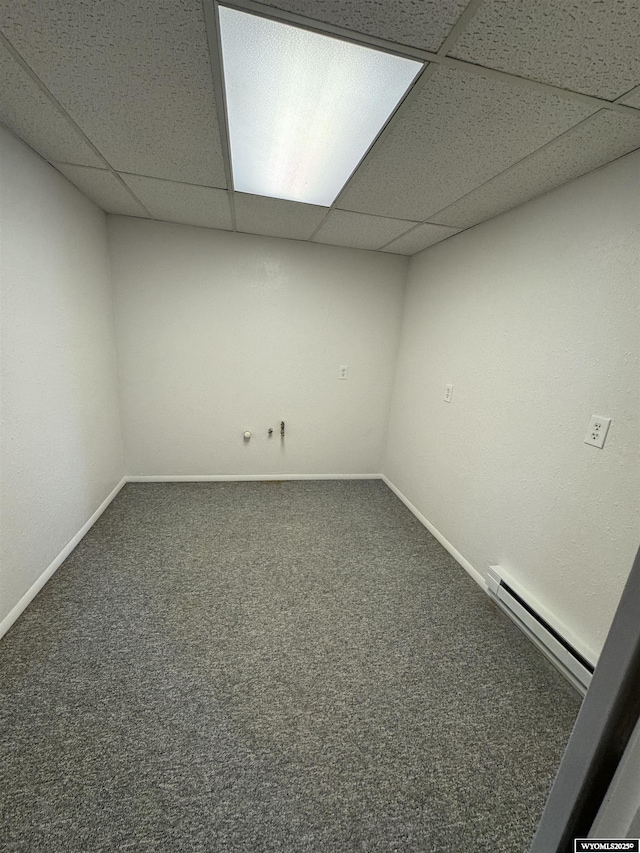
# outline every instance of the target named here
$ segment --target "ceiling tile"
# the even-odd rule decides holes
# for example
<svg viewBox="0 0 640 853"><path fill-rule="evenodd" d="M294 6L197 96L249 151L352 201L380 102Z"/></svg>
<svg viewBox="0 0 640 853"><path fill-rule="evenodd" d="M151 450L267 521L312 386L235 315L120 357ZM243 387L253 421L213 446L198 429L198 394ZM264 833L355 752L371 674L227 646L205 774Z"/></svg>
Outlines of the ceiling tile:
<svg viewBox="0 0 640 853"><path fill-rule="evenodd" d="M416 223L412 221L386 218L340 210L332 210L313 239L314 242L318 242L355 248L376 250L413 227Z"/></svg>
<svg viewBox="0 0 640 853"><path fill-rule="evenodd" d="M104 166L103 162L93 150L70 120L63 114L13 55L0 39L0 121L16 134L43 157L48 160L62 160L87 165Z"/></svg>
<svg viewBox="0 0 640 853"><path fill-rule="evenodd" d="M640 110L640 86L638 88L629 93L622 101L623 104L634 107Z"/></svg>
<svg viewBox="0 0 640 853"><path fill-rule="evenodd" d="M398 0L392 3L380 0L266 0L266 5L345 28L352 31L435 52L443 42L467 4L468 0Z"/></svg>
<svg viewBox="0 0 640 853"><path fill-rule="evenodd" d="M141 205L136 202L116 175L109 171L67 164L54 163L55 168L63 174L86 195L105 211L109 213L148 218L148 214Z"/></svg>
<svg viewBox="0 0 640 853"><path fill-rule="evenodd" d="M156 219L185 224L228 230L233 229L227 191L225 190L168 181L134 175L122 174L121 176L152 215Z"/></svg>
<svg viewBox="0 0 640 853"><path fill-rule="evenodd" d="M225 186L209 55L201 0L87 0L60 2L35 0L2 5L0 29L107 160L117 170L215 186Z"/></svg>
<svg viewBox="0 0 640 853"><path fill-rule="evenodd" d="M432 217L435 221L454 226L468 227L532 199L640 147L640 117L608 110L601 111L550 144Z"/></svg>
<svg viewBox="0 0 640 853"><path fill-rule="evenodd" d="M443 226L429 223L425 223L417 227L413 230L388 245L384 247L383 251L407 255L412 255L420 251L446 239L454 234L459 233L460 229Z"/></svg>
<svg viewBox="0 0 640 853"><path fill-rule="evenodd" d="M415 96L399 111L338 199L338 207L367 213L421 221L499 173L596 111L592 105L565 99L554 94L476 73L441 67L418 84Z"/></svg>
<svg viewBox="0 0 640 853"><path fill-rule="evenodd" d="M243 232L271 236L305 240L309 239L327 213L327 208L319 206L249 194L235 193L234 200L237 229Z"/></svg>
<svg viewBox="0 0 640 853"><path fill-rule="evenodd" d="M452 49L451 55L475 63L576 91L613 100L640 82L640 17L637 0L538 0L485 0Z"/></svg>

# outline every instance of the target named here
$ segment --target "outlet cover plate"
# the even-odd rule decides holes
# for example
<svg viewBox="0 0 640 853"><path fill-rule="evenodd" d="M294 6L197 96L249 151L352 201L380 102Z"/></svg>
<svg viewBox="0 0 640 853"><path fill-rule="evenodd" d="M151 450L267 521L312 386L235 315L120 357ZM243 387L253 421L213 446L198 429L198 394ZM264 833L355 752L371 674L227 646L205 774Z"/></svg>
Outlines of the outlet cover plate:
<svg viewBox="0 0 640 853"><path fill-rule="evenodd" d="M451 384L447 384L445 389L444 400L445 402L449 402L450 403L452 399L453 389L453 385Z"/></svg>
<svg viewBox="0 0 640 853"><path fill-rule="evenodd" d="M601 449L603 448L611 421L612 419L593 415L590 422L587 434L583 442Z"/></svg>

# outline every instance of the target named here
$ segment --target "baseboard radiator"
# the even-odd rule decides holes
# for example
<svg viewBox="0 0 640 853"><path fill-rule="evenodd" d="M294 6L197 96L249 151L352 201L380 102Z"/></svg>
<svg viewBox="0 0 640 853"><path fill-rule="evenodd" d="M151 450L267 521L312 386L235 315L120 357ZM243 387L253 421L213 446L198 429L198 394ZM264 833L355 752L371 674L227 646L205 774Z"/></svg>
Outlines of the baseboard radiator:
<svg viewBox="0 0 640 853"><path fill-rule="evenodd" d="M539 614L534 606L523 597L521 589L518 593L499 566L491 566L487 574L487 590L489 595L534 643L578 691L583 695L587 692L593 673L593 665L582 655L554 628Z"/></svg>

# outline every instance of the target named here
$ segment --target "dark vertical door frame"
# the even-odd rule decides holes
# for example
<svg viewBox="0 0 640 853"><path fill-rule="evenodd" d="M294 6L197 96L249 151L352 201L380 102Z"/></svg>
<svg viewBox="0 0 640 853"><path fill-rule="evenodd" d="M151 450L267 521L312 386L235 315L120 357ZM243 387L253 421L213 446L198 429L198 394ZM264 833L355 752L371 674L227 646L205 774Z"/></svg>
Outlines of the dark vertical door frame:
<svg viewBox="0 0 640 853"><path fill-rule="evenodd" d="M587 836L640 715L640 549L637 554L592 679L567 746L529 853L570 853L573 849L573 838Z"/></svg>

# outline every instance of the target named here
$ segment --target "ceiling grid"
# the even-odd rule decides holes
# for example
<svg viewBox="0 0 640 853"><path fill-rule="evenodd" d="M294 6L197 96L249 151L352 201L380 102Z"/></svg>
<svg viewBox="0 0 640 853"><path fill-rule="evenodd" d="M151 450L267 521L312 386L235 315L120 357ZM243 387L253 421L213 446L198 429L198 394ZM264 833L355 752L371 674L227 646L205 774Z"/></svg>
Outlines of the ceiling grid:
<svg viewBox="0 0 640 853"><path fill-rule="evenodd" d="M557 5L544 0L398 0L386 3L375 0L236 0L226 5L428 63L329 208L240 193L233 186L215 0L104 0L99 5L91 0L0 0L0 120L107 212L250 233L410 255L551 190L640 147L640 0L571 0Z"/></svg>
<svg viewBox="0 0 640 853"><path fill-rule="evenodd" d="M225 176L225 184L227 188L232 227L233 231L237 230L237 223L230 150L230 144L228 123L226 119L227 113L223 63L221 57L222 48L218 18L213 0L203 0L202 7L205 22L210 58L210 62L215 98L224 120L220 123L220 144Z"/></svg>

